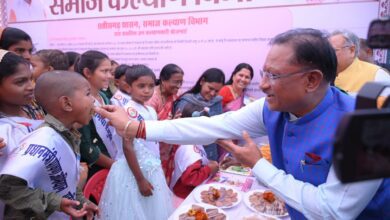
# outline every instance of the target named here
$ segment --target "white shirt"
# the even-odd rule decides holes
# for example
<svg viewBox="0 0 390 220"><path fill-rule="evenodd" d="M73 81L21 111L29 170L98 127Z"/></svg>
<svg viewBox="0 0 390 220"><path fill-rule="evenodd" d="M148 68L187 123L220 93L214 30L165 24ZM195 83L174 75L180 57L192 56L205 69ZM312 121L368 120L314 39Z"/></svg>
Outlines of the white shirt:
<svg viewBox="0 0 390 220"><path fill-rule="evenodd" d="M10 154L3 168L0 173L0 175L6 174L18 177L26 181L29 188L35 190L39 189L45 192L55 193L62 197L75 200L77 184L79 179L80 156L75 153L72 148L62 136L54 129L50 127L42 127L29 134L21 139L16 150ZM59 211L55 211L46 219L51 220L69 220L70 216L63 212Z"/></svg>
<svg viewBox="0 0 390 220"><path fill-rule="evenodd" d="M390 73L389 73L385 70L383 68L379 68L376 73L375 76L374 81L377 82L390 82Z"/></svg>
<svg viewBox="0 0 390 220"><path fill-rule="evenodd" d="M359 182L355 183L343 184L336 178L333 168L330 169L326 182L317 187L308 183L297 180L291 175L286 175L284 171L278 169L264 159L260 159L253 168L253 172L256 177L279 196L288 204L304 214L309 219L352 219L357 217L373 197L381 184L383 179ZM240 139L242 135L242 131L246 130L252 138L268 135L263 120L263 110L265 99L262 98L234 112L228 112L224 114L211 117L186 118L174 120L156 121L146 121L146 132L147 140L161 141L173 144L209 144L218 139Z"/></svg>
<svg viewBox="0 0 390 220"><path fill-rule="evenodd" d="M19 145L19 141L26 135L30 132L38 127L44 120L35 120L22 117L2 117L0 120L0 137L2 137L6 146L0 150L4 154L0 158L0 171L2 170L4 165L6 162L9 154L11 154ZM3 219L5 204L0 200L0 219Z"/></svg>
<svg viewBox="0 0 390 220"><path fill-rule="evenodd" d="M19 141L30 132L36 129L41 123L42 125L43 120L35 120L22 117L4 117L0 119L0 137L4 138L4 143L6 143L6 146L0 150L4 154L0 158L0 171L5 163L9 154L16 149L19 145Z"/></svg>
<svg viewBox="0 0 390 220"><path fill-rule="evenodd" d="M11 7L10 10L14 12L16 17L16 21L18 22L27 21L31 21L42 20L46 19L45 4L41 1L43 0L32 0L30 5L29 3L28 3L24 0L14 0L14 2Z"/></svg>
<svg viewBox="0 0 390 220"><path fill-rule="evenodd" d="M171 187L172 191L177 182L185 171L186 171L188 167L192 165L196 162L200 160L203 166L206 166L209 162L208 158L203 146L201 145L181 145L177 150L174 157L174 164L175 162L174 170L170 184L170 189Z"/></svg>

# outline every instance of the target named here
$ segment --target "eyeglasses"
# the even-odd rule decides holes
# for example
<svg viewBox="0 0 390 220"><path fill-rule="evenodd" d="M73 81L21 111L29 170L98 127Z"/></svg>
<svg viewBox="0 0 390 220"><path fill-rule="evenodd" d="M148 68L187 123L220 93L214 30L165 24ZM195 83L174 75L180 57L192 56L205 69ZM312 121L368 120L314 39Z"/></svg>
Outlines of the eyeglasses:
<svg viewBox="0 0 390 220"><path fill-rule="evenodd" d="M284 74L276 74L269 72L261 70L260 71L260 75L263 79L266 78L272 81L273 83L276 80L283 78L285 78L289 77L293 75L299 74L303 74L314 71L320 71L315 69L311 69L309 70L301 70L297 72L290 73Z"/></svg>
<svg viewBox="0 0 390 220"><path fill-rule="evenodd" d="M343 46L339 48L335 48L333 49L337 52L342 50L342 49L351 47L353 45L347 45Z"/></svg>

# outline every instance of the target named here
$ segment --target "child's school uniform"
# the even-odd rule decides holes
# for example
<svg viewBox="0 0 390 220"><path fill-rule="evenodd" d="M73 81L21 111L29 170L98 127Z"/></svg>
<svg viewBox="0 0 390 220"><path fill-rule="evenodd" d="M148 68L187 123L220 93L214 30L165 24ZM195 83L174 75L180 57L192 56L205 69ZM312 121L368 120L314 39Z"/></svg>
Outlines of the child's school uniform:
<svg viewBox="0 0 390 220"><path fill-rule="evenodd" d="M211 173L211 169L207 165L209 162L207 155L202 145L181 145L176 152L174 159L175 163L175 167L172 179L170 185L170 187L177 196L184 198L188 196L192 191L195 187L201 184L208 179Z"/></svg>
<svg viewBox="0 0 390 220"><path fill-rule="evenodd" d="M44 120L35 120L22 117L0 117L0 132L1 136L6 144L5 148L0 149L2 156L0 156L0 171L1 171L9 155L13 150L17 148L20 140L26 135L30 132L36 129ZM0 218L1 220L4 212L4 203L0 200Z"/></svg>
<svg viewBox="0 0 390 220"><path fill-rule="evenodd" d="M112 90L109 88L105 89L101 89L100 92L101 92L109 99L111 99L112 98L114 93L113 94Z"/></svg>
<svg viewBox="0 0 390 220"><path fill-rule="evenodd" d="M19 142L23 137L37 128L41 123L42 125L43 120L36 120L30 119L23 117L0 117L0 132L1 136L6 144L4 148L0 150L3 154L0 158L0 170L1 170L9 154L15 149L19 146Z"/></svg>
<svg viewBox="0 0 390 220"><path fill-rule="evenodd" d="M10 154L0 174L0 198L6 203L5 218L26 219L34 218L41 219L62 219L67 220L71 217L60 211L60 205L62 197L75 200L79 200L82 203L87 201L76 188L79 177L80 158L79 153L80 134L76 131L71 131L64 127L62 123L49 114L45 118L45 122L41 127L24 137L20 142L19 147Z"/></svg>
<svg viewBox="0 0 390 220"><path fill-rule="evenodd" d="M131 100L131 96L123 92L118 89L110 100L112 105L116 105L122 107L126 106L129 102Z"/></svg>
<svg viewBox="0 0 390 220"><path fill-rule="evenodd" d="M135 178L128 164L124 155L113 164L108 175L99 205L100 207L101 219L109 220L122 219L146 220L153 219L167 219L173 211L172 193L167 185L159 156L159 146L157 142L152 142L139 139L135 139L133 143L133 147L141 170L144 176L153 186L153 195L148 197L142 196L140 192ZM157 120L157 115L155 111L152 107L142 105L131 100L125 107L131 118L138 121L145 120Z"/></svg>
<svg viewBox="0 0 390 220"><path fill-rule="evenodd" d="M118 135L116 135L115 128L111 126L109 126L109 121L97 113L95 113L92 118L93 121L96 129L96 131L103 142L108 152L110 157L115 160L119 156L118 151L118 149L122 147L121 137L120 139ZM94 105L101 108L101 104L96 100L95 99Z"/></svg>

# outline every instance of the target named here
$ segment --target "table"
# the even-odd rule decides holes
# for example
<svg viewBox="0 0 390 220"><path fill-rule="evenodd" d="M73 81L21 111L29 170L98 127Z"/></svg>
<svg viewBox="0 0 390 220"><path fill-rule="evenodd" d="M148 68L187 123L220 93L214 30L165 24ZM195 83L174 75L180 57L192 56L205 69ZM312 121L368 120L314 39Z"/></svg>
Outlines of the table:
<svg viewBox="0 0 390 220"><path fill-rule="evenodd" d="M251 215L255 213L245 205L243 200L241 200L241 201L237 206L227 209L223 209L227 214L230 220L241 220L243 217ZM219 172L220 177L225 177L231 179L241 180L241 182L243 182L248 178L253 179L253 183L248 191L255 189L268 189L254 178L256 177L251 177L223 172ZM176 210L177 210L182 206L188 205L190 204L197 203L195 199L193 193L196 191L194 190L180 205ZM176 211L170 216L169 220L178 220L173 218L176 214L177 216ZM235 187L240 191L241 191L241 195L244 196L245 192L242 191L240 186L239 188ZM289 220L291 218L287 217L284 217L281 219L285 220Z"/></svg>

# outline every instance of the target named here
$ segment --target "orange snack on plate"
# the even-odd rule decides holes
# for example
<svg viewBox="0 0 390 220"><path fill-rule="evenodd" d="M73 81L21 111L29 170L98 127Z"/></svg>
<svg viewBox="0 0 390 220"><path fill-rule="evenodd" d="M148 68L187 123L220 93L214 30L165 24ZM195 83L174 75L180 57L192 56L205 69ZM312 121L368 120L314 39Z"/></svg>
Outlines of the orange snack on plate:
<svg viewBox="0 0 390 220"><path fill-rule="evenodd" d="M275 196L271 191L267 191L263 193L263 199L270 203L273 203L275 200Z"/></svg>
<svg viewBox="0 0 390 220"><path fill-rule="evenodd" d="M270 149L270 145L262 145L264 146L260 146L260 148L259 148L262 155L265 159L272 163L271 153Z"/></svg>

